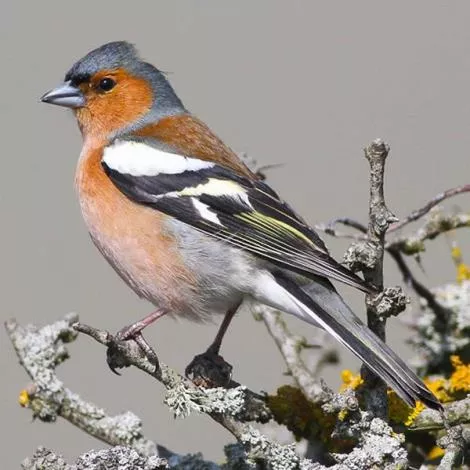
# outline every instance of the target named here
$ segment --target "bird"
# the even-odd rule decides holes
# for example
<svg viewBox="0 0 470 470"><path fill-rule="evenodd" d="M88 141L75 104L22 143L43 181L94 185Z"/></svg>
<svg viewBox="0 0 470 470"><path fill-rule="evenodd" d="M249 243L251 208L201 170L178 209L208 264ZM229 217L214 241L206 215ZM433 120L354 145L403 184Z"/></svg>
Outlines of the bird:
<svg viewBox="0 0 470 470"><path fill-rule="evenodd" d="M90 52L69 68L62 83L42 96L40 101L72 109L83 137L83 143L76 170L75 183L82 215L92 240L100 252L132 290L155 306L155 310L144 318L120 330L118 337L122 340L133 339L150 354L153 350L142 337L142 330L164 315L172 315L198 321L224 316L220 329L208 352L218 354L223 337L235 313L243 303L255 301L299 318L328 332L354 354L410 406L420 401L430 408L441 409L439 401L403 360L359 319L341 297L331 281L338 281L371 295L378 295L379 291L330 255L323 241L301 216L239 158L203 121L187 110L163 72L141 58L134 45L126 41L108 42Z"/></svg>

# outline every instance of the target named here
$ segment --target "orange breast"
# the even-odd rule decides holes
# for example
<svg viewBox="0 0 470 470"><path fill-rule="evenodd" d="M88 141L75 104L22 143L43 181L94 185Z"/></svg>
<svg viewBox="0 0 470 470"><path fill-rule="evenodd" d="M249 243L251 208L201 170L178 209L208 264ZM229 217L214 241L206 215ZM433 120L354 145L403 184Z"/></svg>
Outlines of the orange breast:
<svg viewBox="0 0 470 470"><path fill-rule="evenodd" d="M146 298L155 304L171 311L180 311L183 315L186 308L185 297L190 297L190 293L194 286L194 280L185 268L184 264L175 249L176 245L174 236L166 228L164 223L167 216L155 210L134 203L128 199L116 188L103 171L101 164L102 148L96 148L83 152L77 168L76 183L83 217L93 240L97 247L118 273L134 290L140 296Z"/></svg>

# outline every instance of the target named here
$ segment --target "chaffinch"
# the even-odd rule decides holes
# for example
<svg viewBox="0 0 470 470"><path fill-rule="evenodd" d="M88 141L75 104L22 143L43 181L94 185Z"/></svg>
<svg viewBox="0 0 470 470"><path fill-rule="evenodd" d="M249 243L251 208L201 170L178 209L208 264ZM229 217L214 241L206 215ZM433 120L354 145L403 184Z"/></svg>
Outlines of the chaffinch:
<svg viewBox="0 0 470 470"><path fill-rule="evenodd" d="M44 95L41 101L73 109L83 137L83 145L76 172L76 185L83 217L95 245L125 282L140 296L154 304L157 310L139 322L120 331L120 339L136 339L142 347L148 347L140 334L142 329L164 314L173 314L200 321L224 313L225 318L210 351L218 354L223 335L235 312L245 299L253 299L323 328L348 348L411 406L418 400L433 408L440 408L439 402L410 368L355 315L338 294L329 279L340 281L368 293L377 293L376 289L332 258L320 238L289 205L261 180L199 119L187 111L163 73L139 57L134 47L126 42L111 42L92 51L73 65L66 75L64 83Z"/></svg>

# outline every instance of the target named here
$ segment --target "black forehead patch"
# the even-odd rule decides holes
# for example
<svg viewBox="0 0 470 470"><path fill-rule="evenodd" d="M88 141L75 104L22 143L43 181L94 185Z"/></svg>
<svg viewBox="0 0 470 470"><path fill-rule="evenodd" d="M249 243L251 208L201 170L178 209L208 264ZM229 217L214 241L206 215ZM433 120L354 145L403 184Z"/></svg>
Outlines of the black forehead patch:
<svg viewBox="0 0 470 470"><path fill-rule="evenodd" d="M110 69L123 68L132 69L135 64L139 62L139 58L136 48L131 44L125 41L118 41L105 44L93 50L74 64L64 77L66 81L71 80L78 83L88 80L92 76L99 71L105 69Z"/></svg>

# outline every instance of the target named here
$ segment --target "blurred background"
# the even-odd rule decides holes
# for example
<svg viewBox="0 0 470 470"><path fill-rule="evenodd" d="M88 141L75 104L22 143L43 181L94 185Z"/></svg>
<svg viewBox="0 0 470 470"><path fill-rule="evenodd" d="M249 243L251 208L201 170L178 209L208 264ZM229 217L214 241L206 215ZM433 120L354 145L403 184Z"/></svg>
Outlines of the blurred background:
<svg viewBox="0 0 470 470"><path fill-rule="evenodd" d="M145 58L166 72L186 106L210 125L235 151L246 151L262 164L283 163L282 167L269 172L268 180L311 224L346 215L366 222L368 202L368 166L361 149L378 136L392 145L386 173L386 195L389 207L401 218L444 189L469 182L470 114L470 4L464 1L444 2L424 0L412 2L342 1L197 1L83 2L66 5L62 2L2 1L0 20L0 54L2 61L0 104L0 131L2 138L0 182L1 244L1 319L16 317L20 323L46 324L73 310L79 314L82 321L114 332L152 309L125 286L92 245L81 218L73 187L74 172L82 141L71 112L38 103L39 96L61 81L66 70L89 50L109 41L125 39L135 43ZM147 436L179 453L202 451L207 458L221 459L223 445L232 437L203 415L175 421L163 403L164 390L157 382L131 368L118 378L107 369L104 349L84 336L70 346L71 358L58 371L68 387L114 414L130 409L142 418ZM2 329L0 333L0 443L3 468L13 469L40 444L62 453L71 460L86 450L104 446L62 420L52 425L32 421L30 411L18 407L18 392L29 382ZM284 363L262 324L255 322L249 312L242 312L235 320L222 349L223 355L234 367L234 378L256 390L273 391L286 380ZM210 343L218 325L200 325L164 318L145 333L163 361L180 371ZM449 252L449 237L428 243L420 276L430 287L454 279L455 275ZM413 355L404 342L410 332L396 319L389 321L388 334L392 346L408 359ZM325 370L324 377L332 387L338 386L340 367L359 367L350 354L340 348L342 366ZM347 300L363 315L362 295L342 288ZM402 282L392 262L386 259L386 285ZM316 331L290 319L291 326L314 342ZM340 259L348 243L326 239L334 255ZM469 196L452 199L447 208L469 208ZM470 260L468 232L455 235Z"/></svg>

